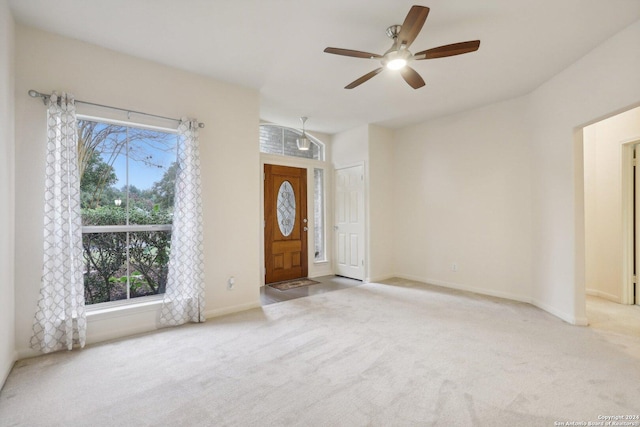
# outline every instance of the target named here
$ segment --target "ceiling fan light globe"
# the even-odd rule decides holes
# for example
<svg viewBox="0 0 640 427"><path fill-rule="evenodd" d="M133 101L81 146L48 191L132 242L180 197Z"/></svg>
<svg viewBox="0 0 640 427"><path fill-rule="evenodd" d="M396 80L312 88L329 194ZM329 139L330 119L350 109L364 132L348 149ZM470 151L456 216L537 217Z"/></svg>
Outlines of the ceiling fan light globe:
<svg viewBox="0 0 640 427"><path fill-rule="evenodd" d="M407 60L402 58L396 58L386 63L386 67L392 70L399 70L406 66L407 64Z"/></svg>

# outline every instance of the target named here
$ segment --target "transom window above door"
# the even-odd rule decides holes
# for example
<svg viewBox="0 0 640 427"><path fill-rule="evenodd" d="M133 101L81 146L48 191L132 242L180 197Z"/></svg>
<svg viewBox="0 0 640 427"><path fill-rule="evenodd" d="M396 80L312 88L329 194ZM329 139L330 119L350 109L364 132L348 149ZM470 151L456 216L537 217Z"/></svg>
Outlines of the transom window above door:
<svg viewBox="0 0 640 427"><path fill-rule="evenodd" d="M306 133L306 137L311 141L311 146L309 150L300 150L297 145L296 140L302 136L302 132L296 129L270 124L260 124L260 152L268 154L272 154L318 160L324 161L324 145L319 141Z"/></svg>

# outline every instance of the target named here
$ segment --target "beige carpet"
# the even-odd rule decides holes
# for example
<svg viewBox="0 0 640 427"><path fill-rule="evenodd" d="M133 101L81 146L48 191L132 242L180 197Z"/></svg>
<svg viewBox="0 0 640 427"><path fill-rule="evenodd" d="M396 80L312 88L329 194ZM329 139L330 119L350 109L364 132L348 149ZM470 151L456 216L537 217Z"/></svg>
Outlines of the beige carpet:
<svg viewBox="0 0 640 427"><path fill-rule="evenodd" d="M640 338L582 327L571 326L532 306L398 280L384 284L369 284L285 302L192 325L86 348L82 351L60 353L18 362L0 395L0 426L411 426L554 426L554 421L597 421L599 416L640 414Z"/></svg>
<svg viewBox="0 0 640 427"><path fill-rule="evenodd" d="M307 286L320 283L319 282L306 278L298 279L269 284L269 286L278 290L284 291L295 288Z"/></svg>

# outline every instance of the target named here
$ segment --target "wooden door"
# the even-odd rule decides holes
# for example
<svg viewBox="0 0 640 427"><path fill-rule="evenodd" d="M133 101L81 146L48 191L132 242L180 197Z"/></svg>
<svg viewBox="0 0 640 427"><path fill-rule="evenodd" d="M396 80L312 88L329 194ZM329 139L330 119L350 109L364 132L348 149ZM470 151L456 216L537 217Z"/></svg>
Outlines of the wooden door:
<svg viewBox="0 0 640 427"><path fill-rule="evenodd" d="M364 175L362 165L348 168L335 170L335 229L336 233L335 240L335 254L336 258L335 267L336 274L364 281L365 271L364 262L365 254L364 234L365 230Z"/></svg>
<svg viewBox="0 0 640 427"><path fill-rule="evenodd" d="M264 165L264 201L265 223L265 284L305 277L308 273L307 242L307 173L306 169L272 165Z"/></svg>

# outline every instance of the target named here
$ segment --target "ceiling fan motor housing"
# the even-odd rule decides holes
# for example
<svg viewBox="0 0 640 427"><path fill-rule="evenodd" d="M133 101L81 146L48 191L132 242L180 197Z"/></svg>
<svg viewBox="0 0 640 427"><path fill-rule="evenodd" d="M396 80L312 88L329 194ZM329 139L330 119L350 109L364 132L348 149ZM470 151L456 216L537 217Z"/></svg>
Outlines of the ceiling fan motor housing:
<svg viewBox="0 0 640 427"><path fill-rule="evenodd" d="M401 25L392 25L387 28L386 31L387 36L392 39L396 39L401 29Z"/></svg>

